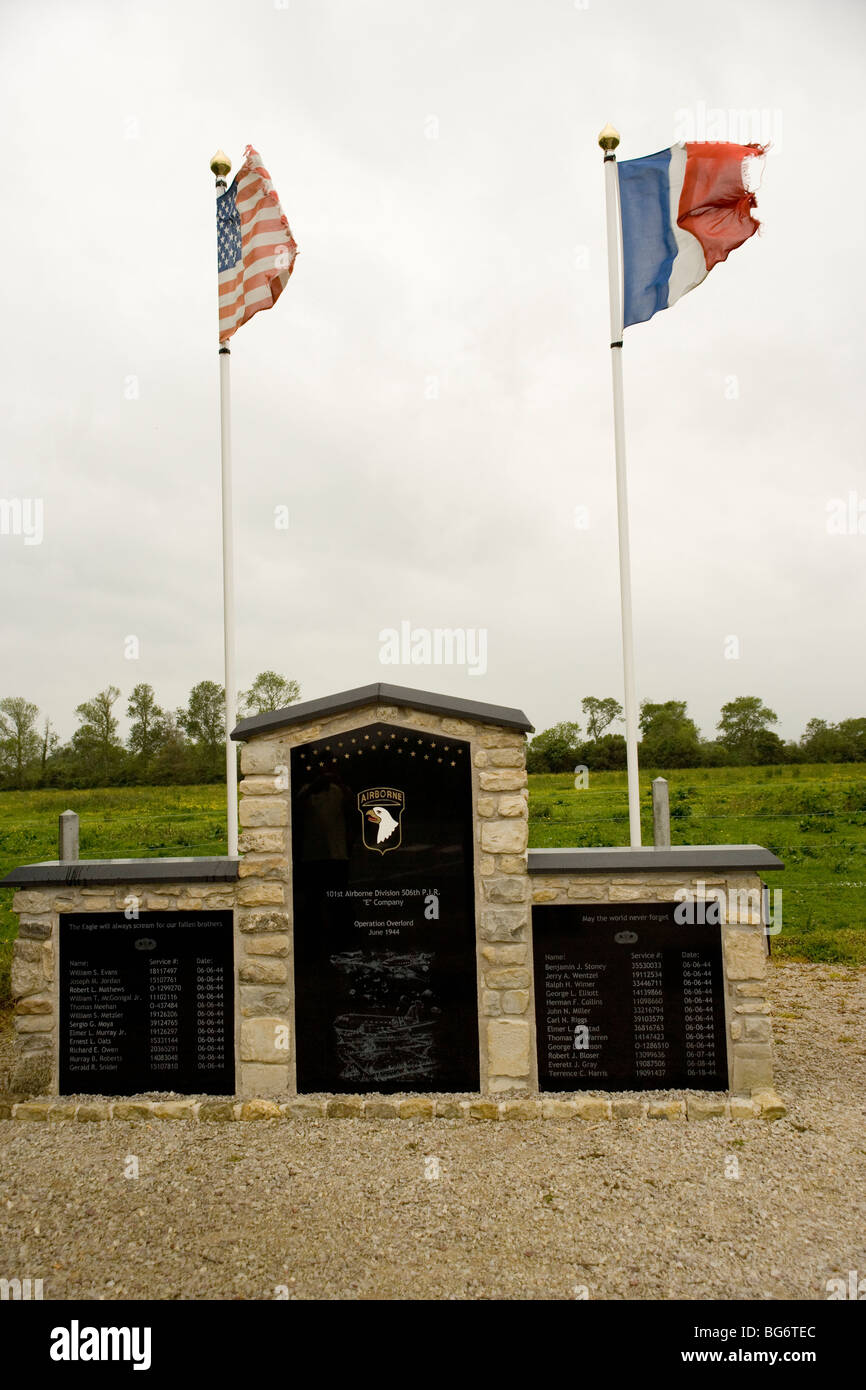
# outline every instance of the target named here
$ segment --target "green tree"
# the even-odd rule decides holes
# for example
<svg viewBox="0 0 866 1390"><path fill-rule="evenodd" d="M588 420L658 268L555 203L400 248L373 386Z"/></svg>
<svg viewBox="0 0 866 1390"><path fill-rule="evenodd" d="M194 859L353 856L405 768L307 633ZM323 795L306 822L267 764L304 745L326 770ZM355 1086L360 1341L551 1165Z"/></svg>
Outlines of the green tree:
<svg viewBox="0 0 866 1390"><path fill-rule="evenodd" d="M778 715L766 706L758 696L738 697L722 706L720 719L717 725L722 741L740 763L753 763L758 761L759 744L758 735L768 730L769 725L778 723Z"/></svg>
<svg viewBox="0 0 866 1390"><path fill-rule="evenodd" d="M565 721L557 724L535 736L530 742L527 753L527 767L530 772L560 772L571 771L580 760L580 728L577 723Z"/></svg>
<svg viewBox="0 0 866 1390"><path fill-rule="evenodd" d="M24 787L30 766L38 759L40 748L40 738L35 726L39 712L38 707L22 697L6 697L0 701L0 763L5 771L12 777L15 786L20 789Z"/></svg>
<svg viewBox="0 0 866 1390"><path fill-rule="evenodd" d="M667 768L690 767L698 765L701 758L701 746L700 733L695 723L687 714L687 702L672 700L660 703L645 700L641 702L639 722L642 734L641 751L641 760L644 766Z"/></svg>
<svg viewBox="0 0 866 1390"><path fill-rule="evenodd" d="M132 721L128 739L128 745L131 751L145 760L151 759L159 747L162 740L165 720L165 713L156 703L153 687L146 683L139 683L134 688L127 703L127 714Z"/></svg>
<svg viewBox="0 0 866 1390"><path fill-rule="evenodd" d="M118 721L113 712L113 706L120 697L120 690L112 684L92 698L78 705L75 712L80 721L80 727L75 731L72 741L73 750L91 773L104 783L108 782L116 770L119 762L118 753L123 749L118 734Z"/></svg>
<svg viewBox="0 0 866 1390"><path fill-rule="evenodd" d="M245 716L259 715L281 709L297 701L300 697L300 686L297 681L285 678L273 671L265 671L258 674L249 690L240 694L241 710Z"/></svg>
<svg viewBox="0 0 866 1390"><path fill-rule="evenodd" d="M212 681L206 680L198 683L191 689L187 707L177 712L178 723L188 736L211 757L225 741L225 692L223 687Z"/></svg>
<svg viewBox="0 0 866 1390"><path fill-rule="evenodd" d="M623 716L622 706L612 697L599 698L593 697L585 697L582 701L582 710L587 722L587 734L590 740L596 741L601 738L607 728L614 722L621 720Z"/></svg>

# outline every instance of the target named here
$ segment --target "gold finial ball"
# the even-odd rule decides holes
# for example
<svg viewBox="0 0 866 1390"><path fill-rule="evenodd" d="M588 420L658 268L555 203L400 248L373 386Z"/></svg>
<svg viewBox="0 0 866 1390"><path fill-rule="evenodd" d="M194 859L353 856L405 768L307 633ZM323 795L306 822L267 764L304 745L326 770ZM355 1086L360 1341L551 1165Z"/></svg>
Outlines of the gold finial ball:
<svg viewBox="0 0 866 1390"><path fill-rule="evenodd" d="M601 131L598 138L598 143L605 152L609 152L615 150L620 142L620 135L616 130L609 122Z"/></svg>
<svg viewBox="0 0 866 1390"><path fill-rule="evenodd" d="M210 168L217 178L225 178L231 170L231 162L229 158L222 149L218 149L210 161Z"/></svg>

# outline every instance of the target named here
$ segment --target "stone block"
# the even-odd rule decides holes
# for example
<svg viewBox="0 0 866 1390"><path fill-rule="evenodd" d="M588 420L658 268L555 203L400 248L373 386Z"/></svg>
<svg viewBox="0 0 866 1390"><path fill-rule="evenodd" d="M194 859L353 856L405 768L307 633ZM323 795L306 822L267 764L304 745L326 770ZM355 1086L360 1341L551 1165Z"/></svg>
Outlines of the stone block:
<svg viewBox="0 0 866 1390"><path fill-rule="evenodd" d="M532 896L533 904L543 904L556 902L560 896L559 890L550 888L534 889Z"/></svg>
<svg viewBox="0 0 866 1390"><path fill-rule="evenodd" d="M768 966L763 934L760 930L741 930L726 928L723 932L723 949L726 976L730 980L760 980L764 978Z"/></svg>
<svg viewBox="0 0 866 1390"><path fill-rule="evenodd" d="M152 1104L148 1102L142 1102L117 1100L112 1103L112 1115L115 1120L134 1121L144 1121L152 1119Z"/></svg>
<svg viewBox="0 0 866 1390"><path fill-rule="evenodd" d="M520 853L527 848L527 826L524 820L496 820L484 822L481 827L481 848L490 853Z"/></svg>
<svg viewBox="0 0 866 1390"><path fill-rule="evenodd" d="M83 1102L77 1106L76 1118L77 1122L100 1122L109 1120L111 1112L109 1103L104 1102Z"/></svg>
<svg viewBox="0 0 866 1390"><path fill-rule="evenodd" d="M285 1095L289 1089L289 1064L272 1064L249 1062L241 1066L241 1093L246 1097L272 1097Z"/></svg>
<svg viewBox="0 0 866 1390"><path fill-rule="evenodd" d="M285 1044L289 1031L288 1025L283 1019L271 1017L242 1018L241 1024L240 1053L242 1061L284 1065L288 1062L289 1050Z"/></svg>
<svg viewBox="0 0 866 1390"><path fill-rule="evenodd" d="M277 775L259 774L251 774L242 779L239 786L240 796L267 796L287 789L280 785L280 779Z"/></svg>
<svg viewBox="0 0 866 1390"><path fill-rule="evenodd" d="M575 1102L577 1118L589 1121L596 1121L607 1120L611 1118L611 1100L601 1097L581 1096L576 1098Z"/></svg>
<svg viewBox="0 0 866 1390"><path fill-rule="evenodd" d="M14 1118L21 1120L48 1122L51 1106L51 1102L22 1102L15 1104L13 1112Z"/></svg>
<svg viewBox="0 0 866 1390"><path fill-rule="evenodd" d="M747 1042L771 1043L771 1023L768 1017L757 1015L748 1015L742 1019L744 1030L743 1036Z"/></svg>
<svg viewBox="0 0 866 1390"><path fill-rule="evenodd" d="M540 1118L541 1110L539 1101L532 1099L502 1101L500 1105L500 1112L502 1120L515 1121L533 1121Z"/></svg>
<svg viewBox="0 0 866 1390"><path fill-rule="evenodd" d="M288 803L285 793L279 796L257 797L242 797L239 806L239 823L245 827L269 827L284 826L288 824Z"/></svg>
<svg viewBox="0 0 866 1390"><path fill-rule="evenodd" d="M729 1111L731 1120L741 1120L753 1118L758 1114L758 1107L752 1098L741 1096L731 1096L729 1103Z"/></svg>
<svg viewBox="0 0 866 1390"><path fill-rule="evenodd" d="M298 1097L282 1107L283 1112L290 1118L298 1120L322 1120L325 1116L325 1100L306 1097Z"/></svg>
<svg viewBox="0 0 866 1390"><path fill-rule="evenodd" d="M239 979L242 983L261 984L285 983L288 976L288 969L284 962L265 957L253 959L244 959L241 963L239 969Z"/></svg>
<svg viewBox="0 0 866 1390"><path fill-rule="evenodd" d="M608 899L611 903L620 902L642 902L652 900L654 895L645 882L636 880L632 883L622 884L610 884Z"/></svg>
<svg viewBox="0 0 866 1390"><path fill-rule="evenodd" d="M496 801L493 797L487 796L480 796L477 802L477 814L481 817L492 817L496 815L497 809Z"/></svg>
<svg viewBox="0 0 866 1390"><path fill-rule="evenodd" d="M724 1096L688 1096L687 1101L687 1116L690 1121L720 1117L724 1117L726 1113L726 1102Z"/></svg>
<svg viewBox="0 0 866 1390"><path fill-rule="evenodd" d="M684 1118L685 1114L685 1103L681 1100L649 1100L647 1107L647 1115L649 1119L676 1120Z"/></svg>
<svg viewBox="0 0 866 1390"><path fill-rule="evenodd" d="M500 989L528 989L530 981L528 970L516 967L491 969L486 972L485 981L489 988Z"/></svg>
<svg viewBox="0 0 866 1390"><path fill-rule="evenodd" d="M283 911L262 911L260 912L240 912L239 917L240 931L245 934L276 933L289 932L289 918L287 913Z"/></svg>
<svg viewBox="0 0 866 1390"><path fill-rule="evenodd" d="M528 949L527 945L497 945L486 945L481 948L481 955L484 960L496 965L521 965L525 963Z"/></svg>
<svg viewBox="0 0 866 1390"><path fill-rule="evenodd" d="M41 967L41 963L21 958L17 951L23 943L19 939L15 945L11 968L11 990L13 997L17 998L42 992L46 982Z"/></svg>
<svg viewBox="0 0 866 1390"><path fill-rule="evenodd" d="M612 1118L621 1120L630 1119L641 1119L645 1117L647 1109L647 1102L641 1099L624 1097L619 1098L615 1097L611 1101Z"/></svg>
<svg viewBox="0 0 866 1390"><path fill-rule="evenodd" d="M286 853L286 831L278 828L245 829L239 836L239 849L241 853Z"/></svg>
<svg viewBox="0 0 866 1390"><path fill-rule="evenodd" d="M503 991L501 998L501 1011L507 1015L522 1015L528 1010L530 996L528 989L514 989Z"/></svg>
<svg viewBox="0 0 866 1390"><path fill-rule="evenodd" d="M399 1116L396 1103L390 1100L374 1099L368 1098L365 1103L364 1110L364 1116L368 1119L395 1119Z"/></svg>
<svg viewBox="0 0 866 1390"><path fill-rule="evenodd" d="M503 908L485 909L481 914L480 937L487 942L512 942L520 940L525 934L527 925L527 914L524 908Z"/></svg>
<svg viewBox="0 0 866 1390"><path fill-rule="evenodd" d="M17 1033L22 1034L45 1033L53 1031L54 1027L54 1021L53 1016L40 1014L23 1015L19 1012L15 1018L15 1028Z"/></svg>
<svg viewBox="0 0 866 1390"><path fill-rule="evenodd" d="M469 1103L447 1098L436 1098L434 1102L434 1113L437 1118L454 1119L460 1119L464 1117L465 1112L463 1107Z"/></svg>
<svg viewBox="0 0 866 1390"><path fill-rule="evenodd" d="M251 936L244 944L247 956L287 957L289 953L289 938L287 934L263 934Z"/></svg>
<svg viewBox="0 0 866 1390"><path fill-rule="evenodd" d="M414 1096L404 1098L398 1101L398 1114L401 1119L419 1119L428 1120L433 1118L434 1112L434 1103L431 1097Z"/></svg>
<svg viewBox="0 0 866 1390"><path fill-rule="evenodd" d="M154 1118L166 1120L195 1120L195 1103L192 1099L173 1101L162 1101L154 1102L152 1111Z"/></svg>
<svg viewBox="0 0 866 1390"><path fill-rule="evenodd" d="M240 1110L240 1119L244 1121L255 1121L281 1119L281 1108L275 1101L261 1097L256 1097L242 1103Z"/></svg>
<svg viewBox="0 0 866 1390"><path fill-rule="evenodd" d="M737 1044L734 1050L731 1084L732 1092L740 1095L751 1094L756 1090L772 1089L773 1079L772 1055L769 1047L756 1045L753 1049L746 1050L743 1044Z"/></svg>
<svg viewBox="0 0 866 1390"><path fill-rule="evenodd" d="M577 1107L575 1101L548 1097L542 1099L542 1115L543 1119L560 1120L574 1120L577 1116Z"/></svg>
<svg viewBox="0 0 866 1390"><path fill-rule="evenodd" d="M485 883L485 896L488 901L494 903L518 903L526 901L529 890L528 878L521 876L512 875L504 877L495 877Z"/></svg>
<svg viewBox="0 0 866 1390"><path fill-rule="evenodd" d="M503 1013L502 1004L499 992L494 990L482 990L481 995L481 1012L486 1016L499 1016Z"/></svg>
<svg viewBox="0 0 866 1390"><path fill-rule="evenodd" d="M497 856L496 864L498 869L502 874L517 875L527 875L527 859L525 855L503 855Z"/></svg>
<svg viewBox="0 0 866 1390"><path fill-rule="evenodd" d="M237 902L242 905L252 906L273 904L282 905L284 901L284 889L282 883L276 882L272 883L251 883L239 888L237 894Z"/></svg>
<svg viewBox="0 0 866 1390"><path fill-rule="evenodd" d="M252 739L243 745L241 751L241 769L245 777L251 775L272 774L276 765L288 765L286 750L281 740L274 738Z"/></svg>
<svg viewBox="0 0 866 1390"><path fill-rule="evenodd" d="M783 1117L786 1113L786 1108L782 1100L772 1088L752 1091L752 1100L757 1108L761 1118L768 1120L775 1120Z"/></svg>
<svg viewBox="0 0 866 1390"><path fill-rule="evenodd" d="M468 1117L474 1120L498 1120L500 1117L499 1103L494 1100L483 1100L469 1102Z"/></svg>
<svg viewBox="0 0 866 1390"><path fill-rule="evenodd" d="M24 997L17 1006L16 1013L20 1015L40 1015L53 1013L53 1002L50 996L45 994Z"/></svg>
<svg viewBox="0 0 866 1390"><path fill-rule="evenodd" d="M523 749L525 745L525 734L500 728L492 728L479 732L478 741L481 747L490 749L501 748L516 748Z"/></svg>
<svg viewBox="0 0 866 1390"><path fill-rule="evenodd" d="M288 992L264 985L242 985L240 987L240 1013L243 1018L256 1018L266 1016L286 1016L289 1010L290 1000Z"/></svg>
<svg viewBox="0 0 866 1390"><path fill-rule="evenodd" d="M482 792L518 792L527 786L527 776L524 771L513 769L482 769L479 773L479 786Z"/></svg>
<svg viewBox="0 0 866 1390"><path fill-rule="evenodd" d="M44 941L49 939L51 935L51 916L39 917L22 918L19 923L18 939L27 939L37 941Z"/></svg>
<svg viewBox="0 0 866 1390"><path fill-rule="evenodd" d="M527 1021L507 1019L495 1019L487 1022L487 1049L488 1069L491 1075L510 1077L524 1077L530 1073L530 1030Z"/></svg>
<svg viewBox="0 0 866 1390"><path fill-rule="evenodd" d="M523 768L525 764L525 756L523 748L494 748L489 751L489 765L498 768Z"/></svg>
<svg viewBox="0 0 866 1390"><path fill-rule="evenodd" d="M22 1095L38 1095L47 1093L51 1086L53 1068L50 1051L25 1052L15 1059L10 1082L10 1090L14 1093Z"/></svg>
<svg viewBox="0 0 866 1390"><path fill-rule="evenodd" d="M251 878L268 879L272 878L287 879L289 870L288 859L283 855L276 855L257 854L244 856L239 862L238 873L240 879Z"/></svg>
<svg viewBox="0 0 866 1390"><path fill-rule="evenodd" d="M326 1113L328 1118L361 1118L363 1109L363 1098L355 1096L341 1096L327 1100Z"/></svg>
<svg viewBox="0 0 866 1390"><path fill-rule="evenodd" d="M48 1118L50 1123L56 1123L74 1120L76 1116L77 1104L73 1102L56 1102L51 1105Z"/></svg>

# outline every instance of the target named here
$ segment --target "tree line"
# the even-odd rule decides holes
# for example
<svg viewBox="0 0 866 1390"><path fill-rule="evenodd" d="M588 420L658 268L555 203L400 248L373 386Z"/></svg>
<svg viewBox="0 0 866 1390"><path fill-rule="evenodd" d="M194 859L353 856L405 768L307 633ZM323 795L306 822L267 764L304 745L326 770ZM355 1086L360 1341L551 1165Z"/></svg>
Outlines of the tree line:
<svg viewBox="0 0 866 1390"><path fill-rule="evenodd" d="M639 760L644 767L661 769L816 762L866 762L866 718L848 718L835 725L817 717L809 720L800 739L783 741L772 727L779 717L757 696L740 696L722 705L714 739L705 739L687 712L687 702L672 700L660 703L644 700L640 706ZM527 758L529 772L566 772L582 765L593 771L626 767L626 740L621 734L607 732L612 725L623 720L622 706L613 698L586 697L580 702L586 726L584 733L578 722L564 721L534 736L529 743Z"/></svg>
<svg viewBox="0 0 866 1390"><path fill-rule="evenodd" d="M161 707L151 684L137 683L128 698L125 712L131 722L126 740L121 739L118 712L121 691L112 684L76 707L78 726L68 743L62 744L49 717L41 715L38 706L20 696L0 699L0 789L51 787L76 788L121 785L192 784L221 781L225 775L225 687L207 679L192 686L186 705L172 710ZM239 694L238 718L260 714L292 704L301 697L298 683L270 670L258 674L249 690Z"/></svg>
<svg viewBox="0 0 866 1390"><path fill-rule="evenodd" d="M112 684L75 708L79 724L68 743L62 744L49 717L42 716L36 705L19 696L0 699L0 789L85 786L191 784L222 781L225 771L225 688L209 679L193 685L186 705L170 711L159 705L152 685L139 682L127 698L126 713L131 723L125 742L120 735L117 709L122 693ZM835 724L816 718L810 719L799 741L783 741L772 727L779 717L756 696L742 696L722 705L714 739L705 739L687 712L687 701L641 702L639 756L643 766L659 769L783 763L866 761L866 718L850 718ZM613 698L585 697L581 703L585 729L577 721L564 721L535 735L529 743L527 761L530 772L565 772L582 765L594 771L626 767L626 738L609 730L623 719L622 706ZM282 708L301 698L298 682L265 670L239 698L238 719Z"/></svg>

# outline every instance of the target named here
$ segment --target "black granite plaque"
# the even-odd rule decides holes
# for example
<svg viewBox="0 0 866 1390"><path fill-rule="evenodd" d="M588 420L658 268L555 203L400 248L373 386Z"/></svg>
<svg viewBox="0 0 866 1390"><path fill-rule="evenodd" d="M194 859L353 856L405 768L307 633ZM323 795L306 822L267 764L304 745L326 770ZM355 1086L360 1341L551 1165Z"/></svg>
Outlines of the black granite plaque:
<svg viewBox="0 0 866 1390"><path fill-rule="evenodd" d="M233 912L202 912L143 912L131 920L122 913L60 914L59 945L60 1031L60 1092L127 1095L150 1091L233 1095L235 1088L233 1021Z"/></svg>
<svg viewBox="0 0 866 1390"><path fill-rule="evenodd" d="M470 751L466 742L387 724L373 724L293 749L291 760L297 1079L299 1092L478 1090L479 1076Z"/></svg>
<svg viewBox="0 0 866 1390"><path fill-rule="evenodd" d="M681 904L544 905L532 908L539 1078L540 1090L634 1090L687 1087L709 1090L728 1088L720 926L679 924L674 916Z"/></svg>

